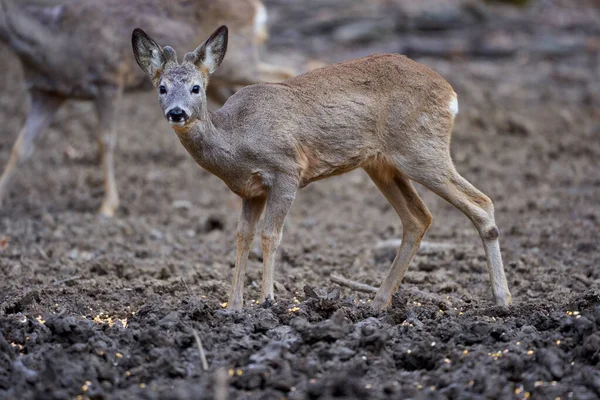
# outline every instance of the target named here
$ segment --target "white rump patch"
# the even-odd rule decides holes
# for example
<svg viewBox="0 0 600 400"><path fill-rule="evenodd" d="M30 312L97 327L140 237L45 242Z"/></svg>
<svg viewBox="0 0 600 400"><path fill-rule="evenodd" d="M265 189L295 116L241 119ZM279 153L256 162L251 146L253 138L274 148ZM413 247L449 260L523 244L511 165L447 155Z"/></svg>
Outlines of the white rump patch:
<svg viewBox="0 0 600 400"><path fill-rule="evenodd" d="M452 115L452 118L454 118L457 114L459 110L457 97L456 93L453 93L453 95L449 103L449 110Z"/></svg>

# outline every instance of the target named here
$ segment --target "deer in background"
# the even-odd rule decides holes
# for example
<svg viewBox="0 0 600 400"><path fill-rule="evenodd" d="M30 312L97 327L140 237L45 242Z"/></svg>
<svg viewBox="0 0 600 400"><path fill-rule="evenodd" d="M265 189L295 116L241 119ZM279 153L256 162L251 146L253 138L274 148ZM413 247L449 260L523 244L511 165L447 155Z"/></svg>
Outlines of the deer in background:
<svg viewBox="0 0 600 400"><path fill-rule="evenodd" d="M258 48L267 38L265 6L258 0L178 0L166 2L159 0L101 0L32 0L21 2L14 0L0 0L0 39L8 44L18 56L22 64L29 101L29 110L26 121L13 147L8 164L0 178L0 201L6 196L11 179L19 164L31 155L35 139L46 130L61 105L69 98L94 101L98 119L97 134L103 170L105 195L99 211L103 216L113 216L119 204L113 164L113 154L116 142L115 123L123 92L152 88L145 76L135 65L130 53L129 41L131 30L136 26L146 26L159 38L181 46L195 44L210 34L215 26L226 23L232 26L232 44L237 55L224 63L223 68L214 78L208 92L212 99L222 104L234 88L263 81L283 80L295 74L289 69L260 62Z"/></svg>
<svg viewBox="0 0 600 400"><path fill-rule="evenodd" d="M511 299L502 262L492 201L463 178L455 169L450 154L450 139L454 118L458 111L457 97L449 83L432 70L401 55L376 55L315 70L280 83L247 86L230 97L221 109L213 113L207 107L206 89L210 77L224 60L228 42L228 30L223 25L179 63L173 47L161 47L139 28L134 31L132 41L135 58L157 88L162 112L183 145L199 165L223 180L229 188L243 199L241 217L238 225L236 262L228 308L238 310L242 308L244 283L248 256L259 218L265 209L262 237L263 263L261 301L273 298L274 259L286 217L298 190L314 181L360 168L364 169L399 215L403 228L403 238L396 257L372 304L376 310L388 307L433 218L410 181L419 182L461 210L475 225L483 242L495 300L498 305L509 306Z"/></svg>

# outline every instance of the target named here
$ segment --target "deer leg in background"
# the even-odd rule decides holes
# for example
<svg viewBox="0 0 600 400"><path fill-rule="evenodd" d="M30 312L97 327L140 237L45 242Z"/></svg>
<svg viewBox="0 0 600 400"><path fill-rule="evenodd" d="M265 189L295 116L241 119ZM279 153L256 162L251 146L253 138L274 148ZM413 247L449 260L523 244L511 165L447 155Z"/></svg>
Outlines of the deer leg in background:
<svg viewBox="0 0 600 400"><path fill-rule="evenodd" d="M114 150L116 143L115 127L116 123L116 109L121 102L122 92L122 88L110 88L102 91L96 101L96 106L98 118L97 136L100 149L104 179L104 198L101 206L99 210L100 214L107 217L113 217L119 205L119 198L116 183L114 169Z"/></svg>
<svg viewBox="0 0 600 400"><path fill-rule="evenodd" d="M29 109L26 121L12 149L9 161L0 179L0 204L7 192L9 184L17 166L23 161L29 158L33 151L35 139L43 133L48 127L57 111L64 102L64 98L40 91L29 91Z"/></svg>

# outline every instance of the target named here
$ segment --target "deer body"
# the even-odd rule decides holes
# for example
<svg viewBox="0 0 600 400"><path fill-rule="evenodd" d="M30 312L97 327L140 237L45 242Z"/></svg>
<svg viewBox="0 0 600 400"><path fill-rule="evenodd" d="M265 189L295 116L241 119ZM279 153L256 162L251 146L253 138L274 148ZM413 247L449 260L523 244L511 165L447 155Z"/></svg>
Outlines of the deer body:
<svg viewBox="0 0 600 400"><path fill-rule="evenodd" d="M421 148L439 145L448 147L453 116L450 106L456 96L448 83L432 71L403 56L390 54L373 56L327 67L275 84L259 84L246 87L234 94L219 111L209 116L207 121L198 121L176 131L183 145L201 166L219 177L236 193L245 198L257 197L266 193L270 182L280 175L288 175L298 181L299 188L312 182L361 167L385 170L384 166L393 162L405 164L405 169L411 169L410 158L412 154L422 154ZM418 118L440 127L444 134L430 138L425 127L413 122Z"/></svg>
<svg viewBox="0 0 600 400"><path fill-rule="evenodd" d="M237 56L229 60L216 75L209 90L212 99L222 103L226 97L225 92L234 88L267 80L281 80L294 75L291 70L262 63L259 59L258 47L266 38L266 17L264 5L258 0L179 0L167 2L159 0L101 0L29 0L21 4L14 0L0 0L0 39L6 42L17 54L23 67L30 103L30 111L26 123L13 148L9 162L0 180L0 201L7 191L16 166L31 154L34 140L45 131L55 113L66 99L94 100L98 116L98 136L105 177L105 197L99 212L107 216L113 215L119 203L112 161L115 144L115 119L123 92L151 89L148 78L137 67L132 57L128 38L134 26L148 26L158 38L182 46L196 43L209 34L218 24L227 23L234 27L232 44L236 49Z"/></svg>
<svg viewBox="0 0 600 400"><path fill-rule="evenodd" d="M246 87L231 97L219 111L212 113L206 109L205 97L200 90L223 59L227 45L227 29L222 27L179 64L173 48L161 48L140 30L134 32L133 44L138 64L154 79L164 113L184 146L199 165L221 178L229 188L243 198L242 214L238 228L238 248L229 308L240 310L248 255L259 217L265 208L265 219L262 231L263 265L262 301L273 296L274 254L281 240L284 221L298 189L314 181L360 168L364 169L398 213L403 225L403 240L397 255L372 305L381 310L388 305L431 222L431 215L410 181L421 183L460 209L472 220L479 232L485 248L494 296L498 304L507 306L511 301L502 264L492 202L457 173L450 157L449 145L453 121L458 109L456 95L449 84L438 74L424 66L399 55L377 55L322 68L277 84L259 84Z"/></svg>

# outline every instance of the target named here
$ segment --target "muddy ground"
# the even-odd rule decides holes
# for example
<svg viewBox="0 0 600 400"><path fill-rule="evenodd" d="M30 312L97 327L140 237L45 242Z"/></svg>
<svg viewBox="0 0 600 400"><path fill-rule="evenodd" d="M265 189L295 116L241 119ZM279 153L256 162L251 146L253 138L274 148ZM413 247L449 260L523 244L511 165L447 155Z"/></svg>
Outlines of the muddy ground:
<svg viewBox="0 0 600 400"><path fill-rule="evenodd" d="M596 399L600 397L600 75L600 11L594 1L540 1L525 9L456 1L392 1L364 2L271 0L271 59L305 68L315 60L331 62L379 52L405 52L446 76L460 97L451 150L459 172L494 199L503 255L515 305L508 312L493 305L483 250L475 229L461 213L423 188L419 188L435 219L389 311L377 315L368 306L369 295L341 288L329 280L332 273L375 286L382 280L395 252L389 241L401 237L400 220L362 170L311 185L300 191L285 228L284 239L277 257L275 304L258 305L261 260L258 241L249 266L244 312L224 311L235 254L235 227L241 203L222 182L196 166L161 117L153 92L127 96L119 121L119 144L115 162L122 206L115 219L99 219L95 214L102 197L102 184L93 135L94 117L90 103L72 103L63 108L30 162L20 169L0 214L0 399L202 399L228 393L230 399L431 398L471 398ZM5 164L27 107L18 63L4 46L0 50L0 163ZM203 343L209 370L203 370L194 330Z"/></svg>

